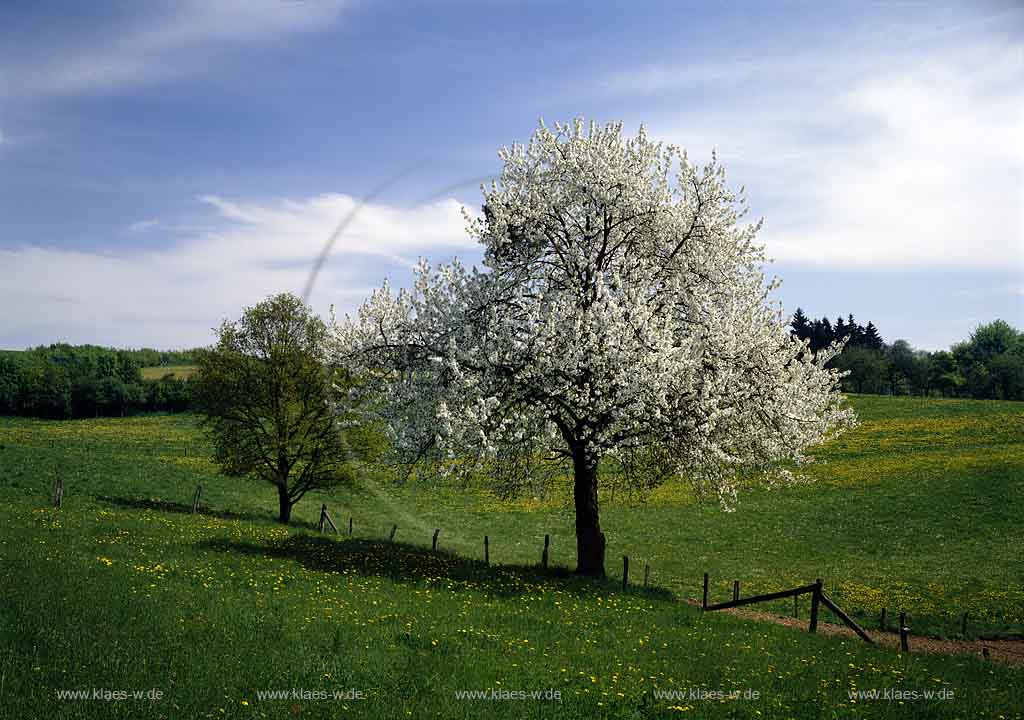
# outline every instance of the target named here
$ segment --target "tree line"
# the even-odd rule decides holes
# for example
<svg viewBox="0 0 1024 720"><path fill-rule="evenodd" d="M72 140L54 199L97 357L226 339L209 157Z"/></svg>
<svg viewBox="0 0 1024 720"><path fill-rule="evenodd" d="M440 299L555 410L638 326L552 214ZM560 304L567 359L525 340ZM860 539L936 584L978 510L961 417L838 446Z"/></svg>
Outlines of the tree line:
<svg viewBox="0 0 1024 720"><path fill-rule="evenodd" d="M850 313L845 319L839 316L834 323L828 318L809 319L799 307L790 322L791 333L796 337L807 341L811 350L817 352L845 339L846 345L842 353L828 362L830 366L850 373L842 380L845 392L899 395L912 395L1017 400L1024 400L1024 334L1001 319L977 327L967 340L954 344L950 349L931 352L913 348L907 340L898 339L890 344L885 343L874 323L861 326Z"/></svg>
<svg viewBox="0 0 1024 720"><path fill-rule="evenodd" d="M834 342L846 340L845 350L828 364L849 373L842 381L844 391L856 393L1024 400L1024 333L1001 319L979 326L968 339L943 350L931 352L914 348L903 338L887 344L872 321L861 326L852 314L832 320L827 317L812 320L798 307L790 322L791 334L808 342L813 353L823 350ZM142 379L142 367L195 364L201 350L116 349L93 345L72 345L60 343L18 351L0 351L0 414L56 419L129 415L144 412L179 412L191 409L194 382L168 374L159 379Z"/></svg>
<svg viewBox="0 0 1024 720"><path fill-rule="evenodd" d="M179 412L191 408L192 382L168 374L159 379L147 380L142 377L141 368L156 365L188 364L194 359L195 351L120 350L92 345L72 345L61 343L24 350L0 352L0 414L17 415L54 419L128 415L143 412Z"/></svg>

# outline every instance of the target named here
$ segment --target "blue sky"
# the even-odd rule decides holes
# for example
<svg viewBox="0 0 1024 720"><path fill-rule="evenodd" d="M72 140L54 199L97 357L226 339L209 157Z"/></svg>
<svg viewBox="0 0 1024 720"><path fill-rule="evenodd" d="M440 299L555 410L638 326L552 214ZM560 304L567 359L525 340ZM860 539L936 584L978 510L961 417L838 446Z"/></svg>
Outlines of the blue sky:
<svg viewBox="0 0 1024 720"><path fill-rule="evenodd" d="M489 2L346 2L342 0L258 0L66 3L6 1L0 17L0 347L15 348L61 340L128 346L180 347L209 343L212 327L274 291L301 291L313 259L342 216L379 184L401 175L364 208L340 240L310 299L317 310L351 311L383 279L407 285L417 258L480 260L465 231L459 207L479 208L479 182L497 172L499 146L528 140L539 119L623 121L631 134L643 122L652 137L680 145L699 161L716 149L735 186L745 185L751 219L766 218L761 237L784 284L776 295L790 312L799 305L813 316L854 313L862 323L873 319L887 341L902 337L928 350L947 346L997 316L1024 327L1024 10L1014 3L757 3L753 4Z"/></svg>

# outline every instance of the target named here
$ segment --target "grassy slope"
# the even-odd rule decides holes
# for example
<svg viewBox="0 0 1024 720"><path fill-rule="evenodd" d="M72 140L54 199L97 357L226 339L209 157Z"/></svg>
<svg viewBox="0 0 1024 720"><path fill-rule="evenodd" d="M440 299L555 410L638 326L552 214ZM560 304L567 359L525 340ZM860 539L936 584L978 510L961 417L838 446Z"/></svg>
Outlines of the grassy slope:
<svg viewBox="0 0 1024 720"><path fill-rule="evenodd" d="M190 365L185 365L173 366L170 365L166 366L154 366L144 367L140 370L144 380L158 380L169 374L180 379L185 379L195 374L197 370L196 366Z"/></svg>
<svg viewBox="0 0 1024 720"><path fill-rule="evenodd" d="M587 586L510 565L489 571L476 561L486 532L495 563L533 563L545 533L553 534L553 562L571 564L572 514L555 500L503 505L477 492L367 491L324 498L342 527L350 513L356 518L356 540L338 542L279 528L269 521L275 498L266 489L215 477L187 416L54 423L0 419L0 585L9 589L0 600L0 706L14 708L13 717L33 717L43 706L63 716L278 717L293 709L290 702L256 700L255 689L356 687L371 697L348 705L360 715L448 717L509 716L624 717L684 714L711 717L831 717L814 700L836 707L835 716L899 717L907 709L894 703L847 703L849 687L953 688L955 702L912 704L917 716L1020 717L1022 671L985 665L969 658L899 657L889 652L697 612L657 592L631 593ZM801 583L820 575L842 605L872 613L876 605L909 608L914 629L948 630L956 624L944 617L966 607L990 629L1021 627L1021 591L1022 408L1016 404L854 398L864 425L820 452L819 485L747 496L734 514L692 503L678 487L661 489L645 505L605 502L604 520L611 560L627 552L636 568L649 560L654 584L681 595L696 596L701 572L711 571L717 596L725 597L734 576L751 592ZM163 688L163 703L56 703L55 688ZM564 702L454 701L456 689L559 689ZM761 700L728 702L655 700L651 689L758 689ZM179 512L201 480L206 506L238 515L193 517ZM55 474L67 479L66 507L59 513L42 509ZM302 715L337 716L338 702L298 701ZM458 555L423 553L434 527L442 527L441 546ZM299 522L314 521L321 498L309 498L297 509ZM394 521L410 545L376 543Z"/></svg>

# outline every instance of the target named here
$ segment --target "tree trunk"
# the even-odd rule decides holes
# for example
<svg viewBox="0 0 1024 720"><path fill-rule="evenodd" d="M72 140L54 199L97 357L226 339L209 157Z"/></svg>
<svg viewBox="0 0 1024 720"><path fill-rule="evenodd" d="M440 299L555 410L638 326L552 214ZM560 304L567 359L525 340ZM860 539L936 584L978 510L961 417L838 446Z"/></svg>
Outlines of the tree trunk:
<svg viewBox="0 0 1024 720"><path fill-rule="evenodd" d="M604 577L605 539L599 524L599 512L597 494L597 472L598 458L580 449L573 452L574 468L574 490L577 544L577 574L589 576Z"/></svg>
<svg viewBox="0 0 1024 720"><path fill-rule="evenodd" d="M278 485L279 501L279 522L283 524L289 524L292 506L293 504L287 492L286 486Z"/></svg>

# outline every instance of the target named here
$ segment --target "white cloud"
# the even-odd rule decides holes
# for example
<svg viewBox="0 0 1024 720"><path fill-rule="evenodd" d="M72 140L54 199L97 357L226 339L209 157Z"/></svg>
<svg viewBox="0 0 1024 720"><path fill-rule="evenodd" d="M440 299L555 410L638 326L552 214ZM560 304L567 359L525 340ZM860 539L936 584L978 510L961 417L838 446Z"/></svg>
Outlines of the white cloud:
<svg viewBox="0 0 1024 720"><path fill-rule="evenodd" d="M146 3L138 5L138 16L123 23L107 27L100 33L74 43L42 48L16 59L9 57L3 72L4 80L0 95L41 96L61 96L102 92L146 85L208 70L211 55L227 47L272 41L288 34L321 29L335 20L341 8L341 0L318 0L314 2L297 2L281 0L177 0L171 3Z"/></svg>
<svg viewBox="0 0 1024 720"><path fill-rule="evenodd" d="M766 69L763 63L755 60L736 60L729 63L688 63L680 66L662 63L647 64L636 68L615 71L603 77L598 78L594 89L609 96L624 94L637 95L654 95L660 92L674 90L681 87L700 88L729 86L742 83L763 74Z"/></svg>
<svg viewBox="0 0 1024 720"><path fill-rule="evenodd" d="M200 199L211 208L210 228L169 242L166 247L141 251L95 253L40 247L0 249L0 324L12 338L46 334L38 342L64 338L74 341L166 347L208 343L212 326L266 296L280 291L302 292L314 260L342 217L349 213L357 201L348 195L328 194L302 200L238 201L210 195ZM455 200L444 200L416 208L364 205L339 240L321 273L310 303L322 313L333 303L341 312L355 308L387 274L403 271L421 255L471 248L460 206Z"/></svg>
<svg viewBox="0 0 1024 720"><path fill-rule="evenodd" d="M242 255L265 262L281 262L316 256L341 219L349 215L360 201L352 196L341 194L324 194L300 201L284 200L268 202L241 202L210 195L199 197L201 201L215 209L220 218L230 222L224 228L206 233L194 247L204 259L217 252L225 259ZM438 247L469 247L474 243L466 234L459 202L448 199L410 209L371 204L362 205L334 247L338 253L376 257L401 265L413 265L418 251Z"/></svg>
<svg viewBox="0 0 1024 720"><path fill-rule="evenodd" d="M1021 44L961 43L907 53L817 56L813 63L790 54L780 60L766 58L762 69L741 62L724 74L698 69L675 75L666 67L637 69L632 88L637 91L692 90L695 82L747 84L680 112L647 118L652 136L679 144L700 158L716 147L733 183L746 185L752 209L767 216L762 238L774 258L791 263L876 270L937 267L1024 268L1024 64ZM617 73L596 86L597 93L630 86L629 74Z"/></svg>
<svg viewBox="0 0 1024 720"><path fill-rule="evenodd" d="M129 234L135 234L144 233L160 227L161 223L157 217L148 219L137 221L130 224L125 228L125 232Z"/></svg>

